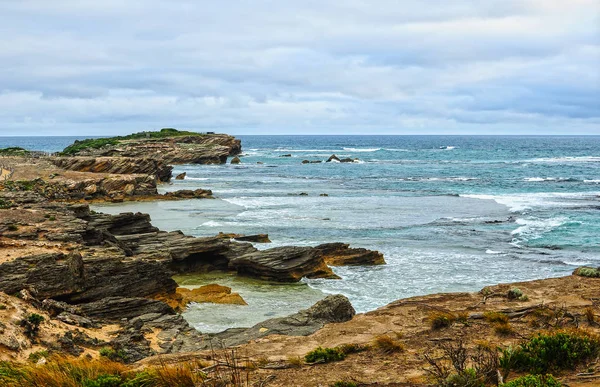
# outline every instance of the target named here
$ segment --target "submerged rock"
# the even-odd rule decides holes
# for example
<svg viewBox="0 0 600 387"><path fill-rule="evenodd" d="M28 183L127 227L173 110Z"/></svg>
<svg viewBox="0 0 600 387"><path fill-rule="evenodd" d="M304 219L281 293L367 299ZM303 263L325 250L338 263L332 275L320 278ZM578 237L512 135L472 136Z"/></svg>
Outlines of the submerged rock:
<svg viewBox="0 0 600 387"><path fill-rule="evenodd" d="M194 289L189 289L181 287L177 289L177 295L181 297L180 303L183 308L191 302L224 304L247 305L246 301L237 293L232 293L232 289L228 287L215 284L210 284Z"/></svg>
<svg viewBox="0 0 600 387"><path fill-rule="evenodd" d="M241 162L240 158L237 156L236 156L231 160L230 164L240 164Z"/></svg>

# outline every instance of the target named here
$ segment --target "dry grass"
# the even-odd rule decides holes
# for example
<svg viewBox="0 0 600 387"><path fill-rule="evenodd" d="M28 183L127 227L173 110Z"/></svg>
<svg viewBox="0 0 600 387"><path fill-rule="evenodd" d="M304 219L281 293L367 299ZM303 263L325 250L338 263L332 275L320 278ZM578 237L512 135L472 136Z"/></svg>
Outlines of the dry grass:
<svg viewBox="0 0 600 387"><path fill-rule="evenodd" d="M388 335L381 335L376 337L373 341L372 348L379 350L382 353L388 355L394 353L401 352L405 350L404 346L401 342L396 339L391 337Z"/></svg>
<svg viewBox="0 0 600 387"><path fill-rule="evenodd" d="M590 307L589 307L585 309L584 314L588 324L593 325L595 321L595 317L594 310Z"/></svg>
<svg viewBox="0 0 600 387"><path fill-rule="evenodd" d="M428 319L432 329L439 329L449 327L453 324L456 318L452 313L446 312L433 312L429 314Z"/></svg>
<svg viewBox="0 0 600 387"><path fill-rule="evenodd" d="M489 322L492 323L508 324L509 322L509 317L503 313L497 312L491 311L493 312L485 312L484 315L484 319Z"/></svg>
<svg viewBox="0 0 600 387"><path fill-rule="evenodd" d="M497 322L493 324L493 326L494 330L497 335L506 336L512 335L514 333L514 329L513 328L509 322Z"/></svg>
<svg viewBox="0 0 600 387"><path fill-rule="evenodd" d="M286 359L292 368L301 368L304 363L302 358L298 356L291 356Z"/></svg>

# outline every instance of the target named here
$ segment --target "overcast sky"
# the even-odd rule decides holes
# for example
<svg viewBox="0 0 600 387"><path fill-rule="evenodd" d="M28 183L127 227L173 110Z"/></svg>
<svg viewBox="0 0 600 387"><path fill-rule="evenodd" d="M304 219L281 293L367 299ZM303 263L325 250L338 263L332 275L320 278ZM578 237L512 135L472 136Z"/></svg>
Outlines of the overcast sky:
<svg viewBox="0 0 600 387"><path fill-rule="evenodd" d="M128 0L0 0L0 135L109 135L166 127L247 134L600 134L600 0L339 0L266 1Z"/></svg>

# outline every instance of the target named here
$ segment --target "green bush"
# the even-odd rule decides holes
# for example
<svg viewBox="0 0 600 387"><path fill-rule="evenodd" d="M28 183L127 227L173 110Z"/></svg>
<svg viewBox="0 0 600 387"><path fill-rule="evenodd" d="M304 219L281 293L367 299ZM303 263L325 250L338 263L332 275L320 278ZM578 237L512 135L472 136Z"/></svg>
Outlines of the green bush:
<svg viewBox="0 0 600 387"><path fill-rule="evenodd" d="M83 387L122 387L123 381L121 377L117 375L99 375L96 379L88 380L83 383Z"/></svg>
<svg viewBox="0 0 600 387"><path fill-rule="evenodd" d="M20 147L7 147L9 148L4 148L0 149L0 156L26 156L30 154L30 151Z"/></svg>
<svg viewBox="0 0 600 387"><path fill-rule="evenodd" d="M358 385L357 384L353 382L342 381L338 381L331 385L331 387L358 387Z"/></svg>
<svg viewBox="0 0 600 387"><path fill-rule="evenodd" d="M560 387L563 385L551 375L547 374L548 375L527 375L513 380L504 384L503 387Z"/></svg>
<svg viewBox="0 0 600 387"><path fill-rule="evenodd" d="M25 333L30 337L35 337L39 331L39 327L41 323L45 320L43 316L35 313L31 313L25 318L21 320L20 325L25 328Z"/></svg>
<svg viewBox="0 0 600 387"><path fill-rule="evenodd" d="M305 355L305 361L308 363L314 363L319 362L326 363L336 361L340 361L345 359L346 355L343 351L338 348L325 348L319 347Z"/></svg>
<svg viewBox="0 0 600 387"><path fill-rule="evenodd" d="M8 231L16 231L18 230L18 226L15 224L9 224L7 227Z"/></svg>
<svg viewBox="0 0 600 387"><path fill-rule="evenodd" d="M574 274L580 276L594 278L600 278L600 268L582 267L580 267L574 271Z"/></svg>
<svg viewBox="0 0 600 387"><path fill-rule="evenodd" d="M115 350L109 347L102 347L99 352L100 356L105 357L113 361L123 362L127 361L127 357L126 353L122 350Z"/></svg>
<svg viewBox="0 0 600 387"><path fill-rule="evenodd" d="M549 333L539 334L512 350L504 350L501 363L508 368L540 374L545 373L550 370L574 369L579 364L588 360L594 359L600 352L600 341L597 336L591 334L580 330L563 330Z"/></svg>

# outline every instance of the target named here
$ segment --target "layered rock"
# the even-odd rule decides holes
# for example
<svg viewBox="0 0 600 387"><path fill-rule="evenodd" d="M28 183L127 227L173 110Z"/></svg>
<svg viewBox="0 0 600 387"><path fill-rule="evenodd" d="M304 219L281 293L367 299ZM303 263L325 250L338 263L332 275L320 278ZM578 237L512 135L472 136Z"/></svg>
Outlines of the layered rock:
<svg viewBox="0 0 600 387"><path fill-rule="evenodd" d="M327 264L331 266L382 265L386 263L382 253L375 251L362 248L350 248L349 244L339 243L329 243L320 245L314 248L321 251Z"/></svg>
<svg viewBox="0 0 600 387"><path fill-rule="evenodd" d="M280 247L276 248L253 252L234 258L229 261L229 268L236 270L238 274L268 280L282 282L298 282L302 277L313 278L339 278L333 272L325 263L323 253L319 250L309 247Z"/></svg>
<svg viewBox="0 0 600 387"><path fill-rule="evenodd" d="M71 153L80 156L90 156L97 157L101 156L118 157L125 157L139 159L151 157L165 164L221 164L226 162L228 156L239 154L241 150L241 141L232 136L221 134L197 134L199 135L179 136L159 138L148 138L122 139L116 138L111 145L110 141L105 145L98 148L86 147Z"/></svg>
<svg viewBox="0 0 600 387"><path fill-rule="evenodd" d="M173 167L153 158L146 157L142 158L120 157L53 157L48 160L60 168L73 171L115 174L145 174L155 176L159 181L166 182L171 179Z"/></svg>

